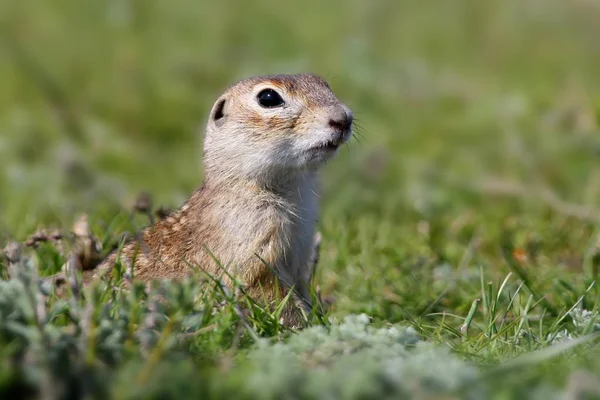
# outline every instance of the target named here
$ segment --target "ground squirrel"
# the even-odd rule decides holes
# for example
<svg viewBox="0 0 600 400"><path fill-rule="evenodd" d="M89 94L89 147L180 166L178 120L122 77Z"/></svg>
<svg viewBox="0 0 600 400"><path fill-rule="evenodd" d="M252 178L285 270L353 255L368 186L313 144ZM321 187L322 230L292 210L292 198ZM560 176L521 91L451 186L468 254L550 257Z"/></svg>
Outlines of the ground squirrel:
<svg viewBox="0 0 600 400"><path fill-rule="evenodd" d="M210 113L204 140L204 182L181 208L143 231L140 247L134 242L125 245L120 254L122 265L127 265L135 252L134 279L149 281L156 279L184 277L193 271L192 265L213 275L222 276L225 284L231 283L206 249L216 257L228 272L243 283L249 295L259 301L283 299L289 290L286 284L294 286L294 294L310 308L309 282L311 278L310 261L318 212L316 188L316 172L352 135L353 114L332 92L328 83L320 77L311 74L257 76L242 80L231 86L218 98ZM118 254L113 252L93 273L93 279L111 270ZM285 325L299 325L299 315L291 310L285 310L282 318ZM279 278L277 287L273 270Z"/></svg>

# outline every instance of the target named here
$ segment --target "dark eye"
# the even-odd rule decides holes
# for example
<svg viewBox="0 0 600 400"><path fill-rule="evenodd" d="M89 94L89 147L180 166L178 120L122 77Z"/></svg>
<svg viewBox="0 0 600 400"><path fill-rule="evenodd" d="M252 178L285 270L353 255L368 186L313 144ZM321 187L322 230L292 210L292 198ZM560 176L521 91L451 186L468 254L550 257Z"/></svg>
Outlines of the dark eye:
<svg viewBox="0 0 600 400"><path fill-rule="evenodd" d="M280 95L276 91L272 89L266 89L259 92L257 98L260 105L266 108L270 108L280 106L284 104L284 102Z"/></svg>

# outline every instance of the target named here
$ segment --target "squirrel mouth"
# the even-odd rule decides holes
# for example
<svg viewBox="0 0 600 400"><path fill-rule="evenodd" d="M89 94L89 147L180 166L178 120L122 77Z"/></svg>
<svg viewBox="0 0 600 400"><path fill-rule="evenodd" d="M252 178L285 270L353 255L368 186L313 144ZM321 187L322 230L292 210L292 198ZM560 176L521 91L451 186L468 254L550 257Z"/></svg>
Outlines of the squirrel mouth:
<svg viewBox="0 0 600 400"><path fill-rule="evenodd" d="M313 148L316 150L334 151L337 150L341 143L340 141L330 140L329 140Z"/></svg>

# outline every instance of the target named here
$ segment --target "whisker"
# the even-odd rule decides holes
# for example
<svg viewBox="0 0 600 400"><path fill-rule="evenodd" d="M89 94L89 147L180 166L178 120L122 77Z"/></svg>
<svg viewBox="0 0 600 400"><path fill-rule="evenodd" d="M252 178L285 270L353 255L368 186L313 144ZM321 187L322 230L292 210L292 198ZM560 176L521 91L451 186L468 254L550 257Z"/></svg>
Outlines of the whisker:
<svg viewBox="0 0 600 400"><path fill-rule="evenodd" d="M351 138L349 139L351 140L353 139L357 141L357 143L362 144L361 140L362 138L362 136L354 134L353 134Z"/></svg>
<svg viewBox="0 0 600 400"><path fill-rule="evenodd" d="M358 151L362 152L364 148L363 146L351 146L351 142L353 142L350 140L344 144L347 149L352 152L353 151L357 151L354 149L359 149ZM355 136L356 143L360 145L361 144L359 140Z"/></svg>
<svg viewBox="0 0 600 400"><path fill-rule="evenodd" d="M361 136L355 135L352 135L350 139L346 144L350 143L352 140L356 141L357 144L361 145L363 144L362 139L365 139Z"/></svg>
<svg viewBox="0 0 600 400"><path fill-rule="evenodd" d="M362 138L366 137L365 136L364 134L365 130L362 126L358 125L354 125L353 133L356 135L353 135Z"/></svg>

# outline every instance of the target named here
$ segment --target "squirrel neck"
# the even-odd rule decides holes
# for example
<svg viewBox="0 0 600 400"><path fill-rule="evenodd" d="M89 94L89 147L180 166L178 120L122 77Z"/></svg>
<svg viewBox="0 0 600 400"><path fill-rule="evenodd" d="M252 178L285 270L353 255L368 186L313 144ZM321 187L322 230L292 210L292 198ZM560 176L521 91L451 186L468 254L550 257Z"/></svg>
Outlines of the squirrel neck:
<svg viewBox="0 0 600 400"><path fill-rule="evenodd" d="M307 196L316 196L317 184L315 171L306 170L289 175L287 177L273 181L267 181L248 178L238 178L230 177L225 179L221 176L210 174L205 175L203 186L212 193L217 193L224 194L223 199L232 198L246 199L249 200L255 197L262 198L266 196L298 207Z"/></svg>
<svg viewBox="0 0 600 400"><path fill-rule="evenodd" d="M311 169L293 169L281 171L271 171L267 177L266 174L258 175L237 174L228 169L221 168L218 166L209 165L205 164L204 172L205 176L203 186L212 191L236 193L236 197L248 193L248 196L261 193L277 197L283 200L294 201L302 201L302 195L315 195L317 183L316 175L316 171Z"/></svg>
<svg viewBox="0 0 600 400"><path fill-rule="evenodd" d="M277 215L281 218L280 222L290 223L303 232L301 236L311 236L313 231L318 207L317 184L315 171L306 170L298 173L286 180L281 180L267 184L263 181L235 178L225 180L220 176L209 173L205 175L202 188L195 192L188 203L192 207L188 212L203 214L204 218L212 220L212 223L231 227L235 225L247 226L253 226L251 221L262 220L270 215ZM250 232L244 233L249 235L256 234L253 228Z"/></svg>

